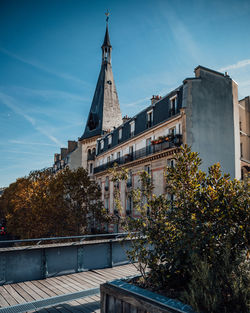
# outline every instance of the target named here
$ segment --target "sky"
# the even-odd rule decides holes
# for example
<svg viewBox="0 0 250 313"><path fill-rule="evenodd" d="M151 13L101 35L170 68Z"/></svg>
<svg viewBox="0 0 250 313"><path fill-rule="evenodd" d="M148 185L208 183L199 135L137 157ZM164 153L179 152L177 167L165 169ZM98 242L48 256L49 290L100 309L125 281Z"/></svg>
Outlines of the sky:
<svg viewBox="0 0 250 313"><path fill-rule="evenodd" d="M123 115L132 116L150 104L150 96L158 94L162 96L180 85L185 78L194 76L194 68L199 65L223 72L227 71L238 84L239 100L250 94L250 0L128 0L124 1L112 0L101 1L73 0L0 0L0 187L7 186L18 178L29 174L30 171L52 166L54 153L60 152L60 147L66 147L68 140L77 140L83 133L101 65L101 47L105 32L105 11L110 10L109 30L112 47L112 66L120 104Z"/></svg>

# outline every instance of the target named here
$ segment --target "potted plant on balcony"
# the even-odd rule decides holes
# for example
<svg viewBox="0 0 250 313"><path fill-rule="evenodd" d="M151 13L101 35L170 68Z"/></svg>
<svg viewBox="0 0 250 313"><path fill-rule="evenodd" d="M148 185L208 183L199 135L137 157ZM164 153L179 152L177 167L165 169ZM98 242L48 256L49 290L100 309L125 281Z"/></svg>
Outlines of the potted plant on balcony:
<svg viewBox="0 0 250 313"><path fill-rule="evenodd" d="M189 312L193 311L205 313L249 313L249 272L249 247L248 226L250 222L249 217L249 183L245 185L239 181L230 179L229 175L222 175L219 163L210 167L207 174L199 170L201 161L197 153L191 152L190 148L184 147L176 158L176 166L167 168L166 175L167 193L172 196L166 197L162 195L157 197L152 193L153 187L147 178L148 174L144 171L141 175L142 190L133 190L134 208L142 214L138 220L131 217L123 219L123 226L128 232L133 244L133 249L128 252L129 257L141 273L140 278L128 281L116 281L101 287L102 299L102 312L165 312ZM170 299L177 298L178 303ZM112 305L117 308L112 311ZM116 179L120 179L117 172ZM125 176L124 169L121 175ZM156 291L158 295L151 294Z"/></svg>

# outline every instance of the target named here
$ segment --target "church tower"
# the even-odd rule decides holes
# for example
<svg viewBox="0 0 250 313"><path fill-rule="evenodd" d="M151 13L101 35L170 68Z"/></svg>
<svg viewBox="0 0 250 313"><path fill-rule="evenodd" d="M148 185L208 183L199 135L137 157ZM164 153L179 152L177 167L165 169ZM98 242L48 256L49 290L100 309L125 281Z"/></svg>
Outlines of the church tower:
<svg viewBox="0 0 250 313"><path fill-rule="evenodd" d="M114 80L111 63L111 57L112 47L110 41L108 25L108 18L109 13L105 13L107 17L106 22L106 30L103 43L101 47L102 51L102 59L101 68L93 98L84 133L79 139L79 140L82 145L82 166L89 170L93 168L93 164L89 163L90 159L94 159L96 142L97 138L122 124L122 117L117 93Z"/></svg>

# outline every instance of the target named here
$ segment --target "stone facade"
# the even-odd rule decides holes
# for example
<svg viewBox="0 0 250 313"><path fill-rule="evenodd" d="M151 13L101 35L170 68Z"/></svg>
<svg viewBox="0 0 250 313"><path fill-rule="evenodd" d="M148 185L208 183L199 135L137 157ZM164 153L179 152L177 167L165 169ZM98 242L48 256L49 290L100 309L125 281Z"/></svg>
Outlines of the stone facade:
<svg viewBox="0 0 250 313"><path fill-rule="evenodd" d="M242 179L243 179L245 175L249 175L250 169L250 98L249 96L239 101L239 119L240 141L240 147L241 169L241 175Z"/></svg>
<svg viewBox="0 0 250 313"><path fill-rule="evenodd" d="M223 172L230 174L232 178L242 179L245 173L249 173L250 165L250 144L249 140L250 128L250 96L238 101L238 90L237 85L228 75L200 66L196 67L194 71L194 77L184 79L183 84L162 97L154 95L151 100L151 104L132 118L125 117L122 121L119 103L111 66L111 46L107 26L104 42L102 46L102 65L84 133L79 139L77 146L66 157L62 157L66 150L55 156L55 164L65 162L70 168L74 169L81 166L87 169L91 177L98 182L102 191L102 199L106 208L111 214L124 216L128 215L139 216L135 211L130 196L130 189L140 187L139 172L145 170L150 174L154 187L154 194L165 194L165 187L164 172L166 165L174 166L175 161L174 156L179 150L180 145L187 144L195 151L199 152L203 162L201 168L206 171L212 164L220 162ZM128 169L130 177L128 183L122 182L118 186L124 211L118 214L114 201L114 186L108 171L115 163ZM118 225L109 225L109 231L119 231Z"/></svg>

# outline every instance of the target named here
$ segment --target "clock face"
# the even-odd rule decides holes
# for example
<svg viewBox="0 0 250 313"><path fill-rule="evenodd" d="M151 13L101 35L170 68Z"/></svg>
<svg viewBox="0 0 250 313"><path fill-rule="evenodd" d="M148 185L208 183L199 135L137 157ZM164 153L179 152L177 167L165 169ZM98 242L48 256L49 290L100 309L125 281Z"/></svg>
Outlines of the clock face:
<svg viewBox="0 0 250 313"><path fill-rule="evenodd" d="M109 80L106 82L110 85L112 85L112 81L110 80Z"/></svg>

